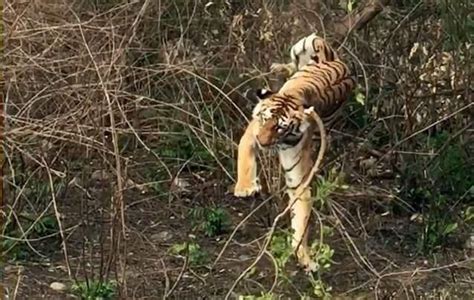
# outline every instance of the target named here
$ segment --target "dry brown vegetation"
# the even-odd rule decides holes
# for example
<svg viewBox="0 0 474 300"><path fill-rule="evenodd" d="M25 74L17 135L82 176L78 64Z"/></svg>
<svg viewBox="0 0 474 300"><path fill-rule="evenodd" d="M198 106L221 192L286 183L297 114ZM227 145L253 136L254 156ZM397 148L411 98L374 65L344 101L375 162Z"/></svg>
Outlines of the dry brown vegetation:
<svg viewBox="0 0 474 300"><path fill-rule="evenodd" d="M472 241L473 202L472 79L472 35L474 28L468 0L366 1L386 4L380 14L359 30L341 36L349 1L187 1L183 0L141 1L110 0L80 1L5 1L4 64L5 131L4 138L6 203L2 208L2 255L5 265L5 286L9 297L61 299L72 296L72 290L60 291L48 287L54 281L90 290L94 282L103 282L101 293L122 298L222 298L227 295L262 295L287 298L313 297L316 283L295 266L293 259L281 269L276 241L268 251L260 247L274 218L285 206L280 175L272 156L263 153L261 176L267 193L254 199L235 199L229 192L235 177L236 144L254 104L242 95L247 88L279 85L268 71L271 63L286 61L291 44L317 29L333 43L352 67L360 85L346 108L343 121L329 131L331 148L315 186L318 191L313 237L322 236L322 227L334 232L323 241L334 251L330 269L317 275L334 297L368 299L471 298L473 289ZM229 292L239 275L265 250L264 259ZM356 12L365 1L351 1Z"/></svg>

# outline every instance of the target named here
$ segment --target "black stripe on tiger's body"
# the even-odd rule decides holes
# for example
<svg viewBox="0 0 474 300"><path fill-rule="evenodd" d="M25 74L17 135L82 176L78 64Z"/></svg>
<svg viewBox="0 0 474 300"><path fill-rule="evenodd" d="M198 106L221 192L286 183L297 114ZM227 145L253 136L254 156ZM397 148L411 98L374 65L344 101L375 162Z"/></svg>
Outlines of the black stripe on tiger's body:
<svg viewBox="0 0 474 300"><path fill-rule="evenodd" d="M270 119L277 120L278 126L273 130L280 136L275 138L275 142L283 145L290 146L296 144L300 139L303 133L298 131L298 127L303 121L303 117L297 115L307 108L313 107L326 125L336 118L342 106L346 101L355 85L355 81L350 75L349 68L342 62L337 60L335 61L327 61L319 64L311 63L298 70L282 87L278 92L272 94L261 101L254 110L255 115L266 116L261 118L262 123Z"/></svg>

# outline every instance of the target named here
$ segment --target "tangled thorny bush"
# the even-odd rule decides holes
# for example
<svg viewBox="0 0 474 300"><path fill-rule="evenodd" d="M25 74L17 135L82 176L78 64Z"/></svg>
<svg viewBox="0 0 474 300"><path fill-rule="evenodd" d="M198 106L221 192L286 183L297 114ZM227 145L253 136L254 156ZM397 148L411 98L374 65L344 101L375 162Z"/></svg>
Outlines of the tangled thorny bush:
<svg viewBox="0 0 474 300"><path fill-rule="evenodd" d="M347 11L347 2L315 1L119 1L30 1L10 0L5 3L4 66L6 123L5 140L7 204L2 211L8 222L2 232L9 242L2 245L3 254L36 254L42 257L50 250L41 243L41 235L58 236L58 227L62 238L75 234L79 224L83 254L106 243L101 275L126 265L118 253L127 254L125 243L128 232L127 209L137 201L134 190L170 198L188 173L201 178L220 178L219 185L230 186L235 176L235 147L253 104L242 95L249 86L275 86L279 84L268 74L270 63L288 60L288 49L296 40L324 25L327 18ZM380 167L389 168L394 178L392 193L402 198L412 206L427 207L429 198L444 199L435 210L465 208L472 197L472 107L471 39L464 31L469 27L465 1L400 1L397 6L388 6L375 21L337 44L342 55L353 67L360 85L345 114L346 126L334 131L333 151L345 153L337 160L356 173L370 155L376 156L369 167L374 178L355 176L363 186L376 182ZM277 191L279 171L272 167L271 158L262 155L267 190ZM80 199L80 209L74 210L66 199ZM97 213L102 220L97 227L92 212ZM67 247L76 244L69 241L61 247L67 256ZM354 138L338 139L342 131ZM98 233L101 244L92 243ZM78 265L75 260L70 267L75 271Z"/></svg>

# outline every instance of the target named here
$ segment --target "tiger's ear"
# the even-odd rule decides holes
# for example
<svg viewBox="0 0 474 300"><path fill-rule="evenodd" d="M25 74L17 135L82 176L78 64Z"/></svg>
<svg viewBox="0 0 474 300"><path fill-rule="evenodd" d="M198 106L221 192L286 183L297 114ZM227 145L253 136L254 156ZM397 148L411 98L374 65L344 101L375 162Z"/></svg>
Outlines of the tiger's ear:
<svg viewBox="0 0 474 300"><path fill-rule="evenodd" d="M258 102L265 99L269 98L270 96L274 94L274 92L268 89L262 88L255 89L249 88L244 92L244 96L252 101Z"/></svg>
<svg viewBox="0 0 474 300"><path fill-rule="evenodd" d="M256 89L256 95L258 99L262 100L268 98L272 95L274 94L274 92L268 89L262 88L260 89Z"/></svg>
<svg viewBox="0 0 474 300"><path fill-rule="evenodd" d="M307 108L304 108L303 113L304 111L304 114L308 116L312 114L314 111L314 106L311 106Z"/></svg>

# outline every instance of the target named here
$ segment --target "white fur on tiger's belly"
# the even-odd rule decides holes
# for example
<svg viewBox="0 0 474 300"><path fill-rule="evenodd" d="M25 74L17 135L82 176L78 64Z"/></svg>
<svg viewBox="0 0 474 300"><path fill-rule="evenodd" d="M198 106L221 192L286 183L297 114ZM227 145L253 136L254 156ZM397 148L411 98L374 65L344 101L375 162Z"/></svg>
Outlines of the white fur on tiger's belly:
<svg viewBox="0 0 474 300"><path fill-rule="evenodd" d="M279 155L280 163L284 170L289 170L287 169L293 168L289 171L285 171L285 179L286 183L288 187L292 188L300 184L302 181L305 173L303 169L304 167L300 161L299 161L302 154L302 150L301 150L303 143L304 137L301 142L297 146L279 151Z"/></svg>

